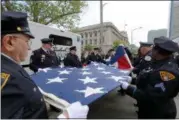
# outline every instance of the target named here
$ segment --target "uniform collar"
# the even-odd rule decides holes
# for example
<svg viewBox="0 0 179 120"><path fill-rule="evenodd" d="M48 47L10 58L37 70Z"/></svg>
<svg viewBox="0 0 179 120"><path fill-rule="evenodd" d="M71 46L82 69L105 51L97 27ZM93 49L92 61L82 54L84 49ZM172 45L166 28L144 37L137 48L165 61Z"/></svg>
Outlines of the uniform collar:
<svg viewBox="0 0 179 120"><path fill-rule="evenodd" d="M9 56L3 53L0 54L2 55L15 63L18 64L16 61Z"/></svg>
<svg viewBox="0 0 179 120"><path fill-rule="evenodd" d="M46 53L48 50L43 47L42 46L42 51L43 49Z"/></svg>

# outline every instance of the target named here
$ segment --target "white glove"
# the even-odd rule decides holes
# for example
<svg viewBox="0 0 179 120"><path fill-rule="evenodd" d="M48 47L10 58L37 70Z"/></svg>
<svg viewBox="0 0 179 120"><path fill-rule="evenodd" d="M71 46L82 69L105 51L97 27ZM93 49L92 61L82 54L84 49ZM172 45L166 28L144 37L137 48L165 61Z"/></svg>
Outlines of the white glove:
<svg viewBox="0 0 179 120"><path fill-rule="evenodd" d="M37 71L38 72L42 70L40 67Z"/></svg>
<svg viewBox="0 0 179 120"><path fill-rule="evenodd" d="M130 84L124 81L119 81L121 84L122 89L126 90L128 87L129 85Z"/></svg>
<svg viewBox="0 0 179 120"><path fill-rule="evenodd" d="M87 118L88 110L89 112L89 107L87 105L83 105L79 102L74 102L76 103L72 103L66 110L69 118ZM62 114L57 117L59 118L64 118L66 117Z"/></svg>
<svg viewBox="0 0 179 120"><path fill-rule="evenodd" d="M134 74L132 71L131 76L132 74L132 78L137 78L137 74Z"/></svg>
<svg viewBox="0 0 179 120"><path fill-rule="evenodd" d="M60 68L64 68L64 64L60 64L59 66Z"/></svg>
<svg viewBox="0 0 179 120"><path fill-rule="evenodd" d="M133 82L132 81L132 78L129 76L123 76L124 79L125 77L125 81L129 83Z"/></svg>

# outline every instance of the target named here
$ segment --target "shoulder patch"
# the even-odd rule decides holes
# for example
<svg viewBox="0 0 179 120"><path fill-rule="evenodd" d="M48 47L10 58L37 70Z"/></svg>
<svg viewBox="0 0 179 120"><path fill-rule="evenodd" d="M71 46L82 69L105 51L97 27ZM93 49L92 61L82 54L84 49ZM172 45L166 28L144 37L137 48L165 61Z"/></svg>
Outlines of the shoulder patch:
<svg viewBox="0 0 179 120"><path fill-rule="evenodd" d="M163 81L167 81L172 80L176 78L175 75L172 74L172 73L165 71L160 71L160 76Z"/></svg>
<svg viewBox="0 0 179 120"><path fill-rule="evenodd" d="M10 74L4 73L5 72L1 73L1 91L6 84L10 76Z"/></svg>

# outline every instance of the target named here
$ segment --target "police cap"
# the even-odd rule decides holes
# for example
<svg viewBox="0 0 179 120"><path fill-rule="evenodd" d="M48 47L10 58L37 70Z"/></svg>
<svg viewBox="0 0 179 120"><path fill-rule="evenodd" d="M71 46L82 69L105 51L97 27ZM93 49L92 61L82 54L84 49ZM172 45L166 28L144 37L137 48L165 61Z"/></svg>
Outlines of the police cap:
<svg viewBox="0 0 179 120"><path fill-rule="evenodd" d="M76 46L72 46L71 48L70 46L70 51L74 50L75 52L76 50Z"/></svg>
<svg viewBox="0 0 179 120"><path fill-rule="evenodd" d="M30 31L27 19L28 15L27 17L27 13L20 12L6 11L7 12L3 12L1 16L1 33L2 35L14 33L20 33L28 35L30 38L34 38L34 37Z"/></svg>
<svg viewBox="0 0 179 120"><path fill-rule="evenodd" d="M140 47L150 47L154 44L151 43L145 42L140 42Z"/></svg>
<svg viewBox="0 0 179 120"><path fill-rule="evenodd" d="M41 39L41 42L45 44L47 44L52 43L52 39L48 38L45 38Z"/></svg>
<svg viewBox="0 0 179 120"><path fill-rule="evenodd" d="M166 37L162 36L154 39L154 44L155 46L165 50L169 52L175 52L179 51L179 47L178 44L174 42L168 38Z"/></svg>

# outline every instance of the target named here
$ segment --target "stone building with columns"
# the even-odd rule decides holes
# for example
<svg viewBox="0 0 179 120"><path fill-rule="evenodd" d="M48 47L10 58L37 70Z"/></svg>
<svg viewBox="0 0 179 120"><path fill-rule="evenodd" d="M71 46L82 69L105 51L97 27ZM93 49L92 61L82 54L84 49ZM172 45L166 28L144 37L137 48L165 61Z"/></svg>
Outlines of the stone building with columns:
<svg viewBox="0 0 179 120"><path fill-rule="evenodd" d="M113 44L114 41L119 40L125 41L128 42L128 36L126 31L119 31L115 25L110 22L104 22L103 25L103 38L101 41L100 36L100 24L97 24L84 27L78 29L77 33L81 35L82 39L82 50L85 46L86 45L90 45L94 46L99 47L103 50L104 53L107 53L108 50L112 48Z"/></svg>

